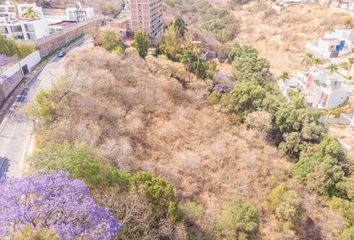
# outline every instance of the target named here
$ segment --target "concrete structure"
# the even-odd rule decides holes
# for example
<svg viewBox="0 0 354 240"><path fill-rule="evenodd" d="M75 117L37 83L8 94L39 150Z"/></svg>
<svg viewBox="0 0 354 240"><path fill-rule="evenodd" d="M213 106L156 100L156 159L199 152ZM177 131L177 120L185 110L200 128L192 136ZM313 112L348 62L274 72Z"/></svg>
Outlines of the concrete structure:
<svg viewBox="0 0 354 240"><path fill-rule="evenodd" d="M35 13L36 11L37 16L39 17L43 16L43 12L41 7L37 7L35 3L23 3L13 4L9 1L5 1L5 4L0 5L0 17L8 17L25 18L24 13L28 8L32 8Z"/></svg>
<svg viewBox="0 0 354 240"><path fill-rule="evenodd" d="M284 81L279 81L279 86L284 96L288 97L290 93L299 90L306 100L308 105L320 109L328 109L338 107L346 101L348 97L348 88L345 83L341 80L327 73L319 68L313 67L307 72L299 72L295 77L288 79Z"/></svg>
<svg viewBox="0 0 354 240"><path fill-rule="evenodd" d="M78 2L75 7L70 7L65 9L67 20L72 21L80 22L87 21L94 18L94 9L92 8L83 8L80 2Z"/></svg>
<svg viewBox="0 0 354 240"><path fill-rule="evenodd" d="M351 134L354 134L354 112L353 110L353 114L349 115L351 114L343 114L342 112L341 117L344 119L348 121L348 129Z"/></svg>
<svg viewBox="0 0 354 240"><path fill-rule="evenodd" d="M42 38L47 35L49 35L48 28L48 22L44 19L37 19L19 20L17 19L9 21L10 20L1 21L1 18L0 20L0 34L4 35L9 39L35 40Z"/></svg>
<svg viewBox="0 0 354 240"><path fill-rule="evenodd" d="M136 30L142 29L149 33L150 38L158 38L159 33L163 31L163 0L130 0L131 22L131 26L133 31L138 31Z"/></svg>
<svg viewBox="0 0 354 240"><path fill-rule="evenodd" d="M15 63L11 63L11 65L6 67L7 68L2 67L2 69L7 69L1 73L0 74L0 106L4 101L11 93L15 87L19 84L23 77L27 75L41 60L41 57L39 51L35 51L23 59Z"/></svg>
<svg viewBox="0 0 354 240"><path fill-rule="evenodd" d="M60 32L68 28L77 22L75 21L64 21L66 20L56 23L49 24L48 27L49 34L53 34L57 32Z"/></svg>
<svg viewBox="0 0 354 240"><path fill-rule="evenodd" d="M354 11L354 2L351 0L329 0L328 3L329 6L342 9L349 11Z"/></svg>
<svg viewBox="0 0 354 240"><path fill-rule="evenodd" d="M354 29L340 29L333 32L329 32L325 34L325 36L315 41L307 43L305 47L306 51L316 55L317 56L328 59L333 58L339 57L351 53L354 46L353 44L354 36Z"/></svg>
<svg viewBox="0 0 354 240"><path fill-rule="evenodd" d="M88 21L94 18L94 12L93 8L82 8L81 4L78 4L74 7L65 8L60 11L55 11L55 15L49 15L43 14L42 8L38 7L34 4L11 4L8 0L5 5L0 5L0 33L10 39L33 40L37 40L54 33L61 31L66 27L73 22L81 22ZM36 12L36 16L32 19L29 19L24 16L24 12L31 7Z"/></svg>

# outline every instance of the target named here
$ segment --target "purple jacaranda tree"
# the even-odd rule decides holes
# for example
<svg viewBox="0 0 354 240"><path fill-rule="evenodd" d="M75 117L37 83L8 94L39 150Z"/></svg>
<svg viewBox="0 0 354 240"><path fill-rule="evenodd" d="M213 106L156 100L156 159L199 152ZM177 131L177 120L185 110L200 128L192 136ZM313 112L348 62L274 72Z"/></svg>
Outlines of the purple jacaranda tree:
<svg viewBox="0 0 354 240"><path fill-rule="evenodd" d="M38 174L20 179L14 178L6 178L0 181L0 239L12 238L14 234L26 226L32 226L36 229L42 228L54 230L63 240L85 239L106 240L114 239L120 228L120 223L108 210L97 205L90 195L89 190L83 181L79 180L71 180L66 172L60 171L60 172L49 174Z"/></svg>

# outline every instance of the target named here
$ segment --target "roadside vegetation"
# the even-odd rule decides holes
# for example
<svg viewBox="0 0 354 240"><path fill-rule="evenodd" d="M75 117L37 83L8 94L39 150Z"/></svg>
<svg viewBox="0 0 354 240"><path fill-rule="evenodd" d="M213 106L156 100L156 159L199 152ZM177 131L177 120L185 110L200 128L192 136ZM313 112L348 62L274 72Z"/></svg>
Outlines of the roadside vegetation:
<svg viewBox="0 0 354 240"><path fill-rule="evenodd" d="M199 43L194 43L188 26L181 17L176 17L160 40L154 56L146 54L146 37L143 32L136 34L134 48L125 48L118 37L109 31L99 35L99 42L94 49L85 50L69 57L66 66L66 75L49 91L41 92L33 103L27 107L30 116L36 125L36 150L29 161L28 175L39 171L48 174L54 174L63 170L69 174L70 178L83 180L90 190L90 195L97 204L108 209L121 224L116 239L341 239L350 239L353 233L353 160L346 154L337 140L330 136L319 120L320 115L316 110L308 108L300 95L294 93L290 104L280 94L270 70L270 63L251 46L228 43L225 57L229 60L235 87L229 91L219 91L213 88L211 78L215 71L214 64L202 58L203 46ZM60 234L57 229L53 234Z"/></svg>
<svg viewBox="0 0 354 240"><path fill-rule="evenodd" d="M13 41L12 40L8 40L4 35L0 35L0 54L4 55L8 57L11 57L17 54L17 56L21 59L25 58L27 56L33 52L36 51L36 46L28 44L17 44Z"/></svg>

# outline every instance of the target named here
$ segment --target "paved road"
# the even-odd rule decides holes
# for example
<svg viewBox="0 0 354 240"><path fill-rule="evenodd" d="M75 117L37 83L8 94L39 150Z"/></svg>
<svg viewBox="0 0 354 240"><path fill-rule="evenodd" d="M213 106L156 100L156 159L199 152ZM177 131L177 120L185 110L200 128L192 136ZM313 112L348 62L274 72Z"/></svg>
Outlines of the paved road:
<svg viewBox="0 0 354 240"><path fill-rule="evenodd" d="M63 58L53 57L44 67L44 68L36 73L31 80L22 86L17 92L16 100L11 105L11 106L5 114L3 120L0 125L0 177L3 175L17 177L21 177L23 168L24 168L26 154L29 146L33 127L31 122L22 111L21 108L25 103L33 101L37 92L41 89L48 89L53 83L57 76L64 73L64 67L65 57ZM67 48L66 51L69 54L79 49L90 45L90 41L79 40Z"/></svg>

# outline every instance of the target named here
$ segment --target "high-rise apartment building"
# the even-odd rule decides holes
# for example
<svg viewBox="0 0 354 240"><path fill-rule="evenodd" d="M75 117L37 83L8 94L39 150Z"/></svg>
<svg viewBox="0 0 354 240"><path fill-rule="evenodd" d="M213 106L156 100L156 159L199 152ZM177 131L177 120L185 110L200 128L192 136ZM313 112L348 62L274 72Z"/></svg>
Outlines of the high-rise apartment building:
<svg viewBox="0 0 354 240"><path fill-rule="evenodd" d="M156 38L163 29L163 0L130 0L131 22L131 26L133 31L137 30L142 29L149 33L151 38Z"/></svg>

